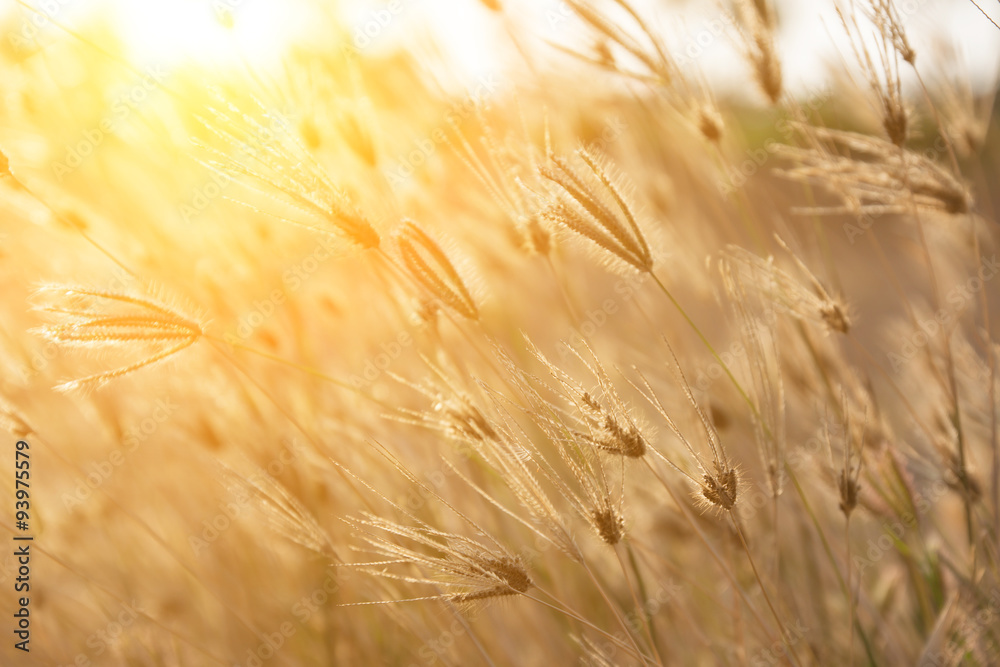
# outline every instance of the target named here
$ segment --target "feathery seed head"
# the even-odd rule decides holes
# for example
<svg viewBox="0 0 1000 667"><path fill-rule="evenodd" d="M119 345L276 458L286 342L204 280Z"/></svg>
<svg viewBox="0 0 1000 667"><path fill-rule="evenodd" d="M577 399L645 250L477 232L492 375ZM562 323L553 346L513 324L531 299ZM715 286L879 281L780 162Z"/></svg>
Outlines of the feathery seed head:
<svg viewBox="0 0 1000 667"><path fill-rule="evenodd" d="M882 118L883 127L892 144L899 148L904 147L907 137L907 112L904 105L898 62L892 55L890 45L897 46L897 36L893 29L898 23L888 16L890 0L871 0L872 8L869 14L877 29L876 61L868 47L852 6L849 20L838 6L836 10L845 31L849 36L854 54L878 103L878 110ZM906 44L906 48L910 58L916 57ZM898 34L906 38L900 27Z"/></svg>
<svg viewBox="0 0 1000 667"><path fill-rule="evenodd" d="M848 333L851 323L844 306L836 301L826 300L820 306L819 311L822 319L830 329L844 334Z"/></svg>
<svg viewBox="0 0 1000 667"><path fill-rule="evenodd" d="M590 516L591 522L601 539L607 544L612 546L620 542L624 534L624 519L612 505L593 508Z"/></svg>
<svg viewBox="0 0 1000 667"><path fill-rule="evenodd" d="M447 424L449 429L458 439L476 441L487 439L495 440L500 436L483 413L467 396L460 394L442 400L434 404L433 409L441 415Z"/></svg>
<svg viewBox="0 0 1000 667"><path fill-rule="evenodd" d="M403 265L416 282L455 312L469 320L478 320L479 314L476 305L462 278L440 246L412 221L405 221L402 229L397 237L396 242Z"/></svg>
<svg viewBox="0 0 1000 667"><path fill-rule="evenodd" d="M364 215L345 201L340 203L336 202L331 203L328 212L329 219L340 232L350 240L365 249L378 248L382 242L378 233Z"/></svg>
<svg viewBox="0 0 1000 667"><path fill-rule="evenodd" d="M699 105L696 111L696 122L699 132L709 141L716 143L720 140L724 127L722 118L715 109L704 105Z"/></svg>
<svg viewBox="0 0 1000 667"><path fill-rule="evenodd" d="M967 465L955 451L949 450L946 457L946 472L945 480L948 486L974 503L979 501L983 494L982 485L970 471Z"/></svg>
<svg viewBox="0 0 1000 667"><path fill-rule="evenodd" d="M909 42L898 11L893 0L868 0L869 6L866 11L867 16L876 26L884 37L891 43L901 59L914 67L916 54Z"/></svg>
<svg viewBox="0 0 1000 667"><path fill-rule="evenodd" d="M422 598L446 600L456 603L484 603L498 598L523 594L534 585L523 559L500 544L488 534L477 528L490 542L490 547L461 535L441 531L415 519L415 525L406 525L369 514L363 519L348 519L349 523L362 530L362 537L373 549L375 553L389 560L373 563L356 564L372 575L460 590ZM427 572L426 576L408 576L387 571L386 565L414 565ZM384 534L373 532L369 529L377 529ZM402 541L410 542L413 546L405 545Z"/></svg>
<svg viewBox="0 0 1000 667"><path fill-rule="evenodd" d="M825 189L842 200L842 205L837 207L819 207L796 209L799 213L818 214L844 214L878 216L889 214L905 215L912 214L914 210L961 215L972 209L973 201L967 187L941 166L922 154L901 149L886 140L851 132L797 125L805 134L811 145L808 149L781 145L778 152L798 165L777 173L792 180L813 184Z"/></svg>
<svg viewBox="0 0 1000 667"><path fill-rule="evenodd" d="M130 294L72 286L51 285L37 291L35 308L62 317L62 323L45 325L35 330L48 340L62 345L93 348L98 347L140 345L161 346L135 363L63 384L60 388L66 390L88 385L99 385L162 360L192 345L206 335L203 325L194 319L147 297L134 296Z"/></svg>
<svg viewBox="0 0 1000 667"><path fill-rule="evenodd" d="M530 216L524 226L524 233L527 245L531 251L543 256L549 255L552 245L551 232L542 224L539 216Z"/></svg>
<svg viewBox="0 0 1000 667"><path fill-rule="evenodd" d="M860 492L860 484L858 478L850 470L844 467L841 471L838 481L838 488L840 495L839 509L847 516L851 516L850 515L858 504L858 496Z"/></svg>
<svg viewBox="0 0 1000 667"><path fill-rule="evenodd" d="M850 330L851 320L849 309L840 299L831 295L803 261L778 237L777 242L787 251L812 288L778 266L773 256L762 258L741 247L731 245L727 247L720 265L727 290L734 294L740 293L745 300L747 293L758 293L767 298L768 303L779 308L787 314L801 320L821 323L833 331L846 334Z"/></svg>
<svg viewBox="0 0 1000 667"><path fill-rule="evenodd" d="M906 108L901 104L890 104L885 107L882 120L883 128L892 143L897 147L901 147L906 143L908 127L908 116Z"/></svg>
<svg viewBox="0 0 1000 667"><path fill-rule="evenodd" d="M733 510L738 498L739 473L735 468L728 466L717 460L714 464L715 474L704 473L701 482L701 495L713 505L725 511Z"/></svg>
<svg viewBox="0 0 1000 667"><path fill-rule="evenodd" d="M742 24L740 34L743 41L743 48L746 58L750 61L758 85L771 104L776 104L780 99L783 87L781 65L774 44L774 18L772 9L766 0L745 0L739 4L739 13Z"/></svg>
<svg viewBox="0 0 1000 667"><path fill-rule="evenodd" d="M646 453L646 441L637 427L631 424L624 427L611 414L605 414L603 426L604 433L595 439L595 445L600 449L619 454L631 458L640 458Z"/></svg>
<svg viewBox="0 0 1000 667"><path fill-rule="evenodd" d="M471 564L476 568L480 569L484 575L498 581L495 586L471 592L453 594L450 599L457 603L468 603L496 597L521 594L526 592L534 585L520 557L505 555L497 556L489 554L470 558Z"/></svg>
<svg viewBox="0 0 1000 667"><path fill-rule="evenodd" d="M254 113L242 111L219 91L212 91L219 104L205 109L206 117L197 117L204 127L224 148L200 144L207 158L201 161L210 169L241 182L249 189L275 199L312 218L331 225L334 233L365 249L380 247L381 238L364 214L356 208L342 189L332 182L329 175L294 134L283 117L267 111L258 101ZM276 213L263 212L278 220L317 231L330 232L321 224L311 224L303 220L288 218ZM308 128L302 138L308 143L319 138L308 135ZM258 210L247 202L249 209Z"/></svg>
<svg viewBox="0 0 1000 667"><path fill-rule="evenodd" d="M348 107L341 112L337 124L339 133L353 153L370 167L375 167L378 162L378 152L368 123L363 120L365 116L353 108Z"/></svg>
<svg viewBox="0 0 1000 667"><path fill-rule="evenodd" d="M626 200L621 185L616 183L605 166L585 149L576 152L588 171L580 170L564 158L552 155L549 166L541 166L538 173L553 184L554 193L548 206L541 214L547 219L588 239L617 258L641 271L649 272L653 265L652 254L631 207Z"/></svg>

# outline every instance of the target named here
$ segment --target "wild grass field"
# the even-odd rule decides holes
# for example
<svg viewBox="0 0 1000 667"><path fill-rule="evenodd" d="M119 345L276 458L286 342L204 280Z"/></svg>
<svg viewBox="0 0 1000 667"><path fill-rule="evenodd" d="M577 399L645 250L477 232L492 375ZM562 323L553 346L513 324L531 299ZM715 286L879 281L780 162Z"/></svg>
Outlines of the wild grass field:
<svg viewBox="0 0 1000 667"><path fill-rule="evenodd" d="M976 31L1000 42L1000 6L992 0L684 3L574 0L533 7L504 0L455 0L479 22L443 28L492 52L495 69L469 67L438 31L407 27L418 2L370 3L352 14L333 2L302 2L309 27L270 61L236 53L240 32L266 0L206 0L195 4L212 25L162 24L166 45L219 33L209 57L140 58L113 13L16 0L0 20L0 429L3 438L2 665L94 665L511 665L992 665L1000 661L1000 444L998 436L997 138L996 62L963 39ZM830 20L806 43L838 45L811 81L787 74L806 53L788 47L788 16L822 10ZM961 13L969 23L956 34L937 19ZM30 535L30 576L17 554ZM29 610L30 644L15 634Z"/></svg>

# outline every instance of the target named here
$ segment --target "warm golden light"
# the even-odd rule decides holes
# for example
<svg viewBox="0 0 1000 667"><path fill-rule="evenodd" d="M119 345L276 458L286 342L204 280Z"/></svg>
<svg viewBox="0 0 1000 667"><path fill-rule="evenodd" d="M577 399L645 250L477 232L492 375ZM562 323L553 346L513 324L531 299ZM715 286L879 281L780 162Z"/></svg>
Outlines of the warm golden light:
<svg viewBox="0 0 1000 667"><path fill-rule="evenodd" d="M0 0L0 542L0 666L273 667L488 665L530 667L1000 665L1000 275L998 85L1000 74L1000 5L966 0L722 0Z"/></svg>

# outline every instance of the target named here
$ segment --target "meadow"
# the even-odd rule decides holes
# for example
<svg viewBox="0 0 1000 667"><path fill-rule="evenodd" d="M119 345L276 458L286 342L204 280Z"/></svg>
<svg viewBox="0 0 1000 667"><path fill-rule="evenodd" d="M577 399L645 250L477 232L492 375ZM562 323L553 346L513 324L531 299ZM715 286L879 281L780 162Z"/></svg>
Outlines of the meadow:
<svg viewBox="0 0 1000 667"><path fill-rule="evenodd" d="M76 16L61 3L18 3L0 22L0 432L3 436L2 526L7 540L31 534L30 588L18 588L19 561L13 545L0 558L4 665L518 665L991 665L1000 660L1000 453L997 386L998 320L996 67L946 33L927 39L926 2L840 1L825 36L843 47L814 86L789 83L782 34L790 4L743 0L714 4L683 33L649 2L564 0L534 27L506 0L463 0L507 42L502 69L465 74L429 32L397 39L416 2L377 3L353 24L331 3L307 2L316 39L291 40L275 63L139 60L105 14ZM238 35L254 3L204 1L222 34ZM720 83L702 54L728 43L730 83ZM30 610L30 653L16 646L17 609ZM30 460L30 494L20 494L14 470ZM1000 9L986 0L970 20L989 25Z"/></svg>

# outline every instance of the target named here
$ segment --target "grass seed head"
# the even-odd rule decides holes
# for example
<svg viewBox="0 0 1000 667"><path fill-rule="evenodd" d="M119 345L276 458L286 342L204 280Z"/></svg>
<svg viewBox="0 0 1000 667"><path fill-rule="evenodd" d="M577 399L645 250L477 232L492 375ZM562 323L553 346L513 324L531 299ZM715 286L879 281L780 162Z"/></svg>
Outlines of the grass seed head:
<svg viewBox="0 0 1000 667"><path fill-rule="evenodd" d="M99 385L163 360L199 341L206 334L203 325L194 318L148 297L76 286L51 285L37 291L35 308L56 315L62 322L44 325L35 331L56 344L86 348L144 346L145 355L140 360L118 368L65 383L59 387L65 390L91 385Z"/></svg>
<svg viewBox="0 0 1000 667"><path fill-rule="evenodd" d="M653 264L652 254L631 207L623 193L623 187L616 183L609 170L596 157L581 149L577 154L586 167L586 171L573 165L570 161L557 156L552 157L549 165L540 167L540 174L553 184L553 197L542 215L547 219L588 239L618 259L643 272L651 271Z"/></svg>
<svg viewBox="0 0 1000 667"><path fill-rule="evenodd" d="M703 473L700 493L710 504L724 511L731 511L737 503L739 488L739 474L737 469L726 465L719 461L715 461L715 474Z"/></svg>
<svg viewBox="0 0 1000 667"><path fill-rule="evenodd" d="M620 542L624 534L625 525L624 519L617 511L614 507L610 506L593 508L590 517L592 523L600 538L607 544L612 546Z"/></svg>
<svg viewBox="0 0 1000 667"><path fill-rule="evenodd" d="M404 267L417 283L451 309L466 319L477 320L479 316L478 309L464 281L450 260L438 244L412 221L406 221L397 238L397 245L400 257Z"/></svg>
<svg viewBox="0 0 1000 667"><path fill-rule="evenodd" d="M858 503L858 498L860 491L860 484L857 477L849 470L845 468L841 470L838 482L838 488L840 496L839 508L843 512L845 516L850 516Z"/></svg>

